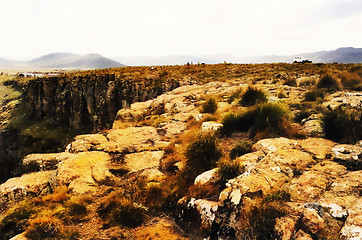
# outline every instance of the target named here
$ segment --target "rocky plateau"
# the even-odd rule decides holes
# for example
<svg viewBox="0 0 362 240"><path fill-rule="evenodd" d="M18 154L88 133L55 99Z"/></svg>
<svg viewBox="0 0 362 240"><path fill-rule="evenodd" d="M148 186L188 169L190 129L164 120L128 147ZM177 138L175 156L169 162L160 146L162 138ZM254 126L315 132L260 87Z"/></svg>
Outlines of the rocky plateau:
<svg viewBox="0 0 362 240"><path fill-rule="evenodd" d="M94 133L77 135L64 151L59 153L32 153L23 158L21 164L26 172L21 176L9 179L0 186L0 222L21 202L50 195L63 186L67 187L72 196L91 196L95 199L101 199L120 188L140 182L146 186L164 188L165 184L186 169L187 162L176 158L169 162L170 148L183 149L178 139L186 135L195 135L200 132L216 132L223 127L221 118L240 108L237 101L227 101L233 93L246 90L250 84L246 81L211 81L203 84L192 82L181 84L177 81L166 81L159 90L142 91L148 84L139 85L116 80L115 75L89 76L84 79L75 78L68 82L58 78L32 81L26 85L25 97L31 114L36 118L53 115L56 119L76 128L88 125L94 129L101 125L109 128ZM302 119L296 128L304 134L302 138L282 137L254 138L251 151L232 160L244 170L238 175L230 179L214 195L198 194L173 195L178 198L166 202L173 205L157 216L150 214L148 222L139 227L125 230L121 227L103 228L95 209L101 204L96 200L88 206L90 216L76 226L80 239L252 239L252 233L260 239L342 239L357 240L362 238L362 140L352 144L344 144L324 138L322 116L315 114ZM280 86L267 82L253 85L266 92L269 102L301 104L305 88L298 86L282 86L283 92L287 97L280 98ZM361 109L362 95L355 91L337 91L326 96L323 104L324 108L336 109L341 105ZM198 188L208 188L220 180L220 172L217 166L198 175L191 184ZM219 99L215 115L202 112L201 107L209 95ZM262 232L267 224L272 224L272 235L257 235L256 231ZM28 239L20 230L13 239ZM221 138L221 142L232 141L234 135ZM314 76L302 76L312 81L319 77ZM0 152L2 147L6 143L1 141Z"/></svg>

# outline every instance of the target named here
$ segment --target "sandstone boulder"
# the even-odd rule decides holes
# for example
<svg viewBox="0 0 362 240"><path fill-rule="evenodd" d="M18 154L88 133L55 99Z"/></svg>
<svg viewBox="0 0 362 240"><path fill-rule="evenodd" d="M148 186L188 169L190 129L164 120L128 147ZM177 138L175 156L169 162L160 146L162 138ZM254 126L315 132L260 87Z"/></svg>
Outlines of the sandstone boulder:
<svg viewBox="0 0 362 240"><path fill-rule="evenodd" d="M276 223L274 229L275 232L278 237L278 239L285 240L289 240L293 237L296 225L296 223L292 218L288 217L282 217L276 219Z"/></svg>
<svg viewBox="0 0 362 240"><path fill-rule="evenodd" d="M159 134L166 138L170 139L174 138L178 135L182 133L187 127L187 123L180 121L172 120L167 122L159 124L157 127L157 132L158 130Z"/></svg>
<svg viewBox="0 0 362 240"><path fill-rule="evenodd" d="M85 135L80 135L76 136L74 141L67 147L68 151L74 153L90 151L100 151L104 150L104 146L108 141L108 140L104 135L100 134L87 134Z"/></svg>
<svg viewBox="0 0 362 240"><path fill-rule="evenodd" d="M293 178L288 188L291 194L293 200L298 200L304 202L309 202L314 201L320 198L321 196L334 180L334 179L343 175L346 171L345 167L330 161L324 161L303 172L298 178Z"/></svg>
<svg viewBox="0 0 362 240"><path fill-rule="evenodd" d="M220 129L221 127L222 129L223 124L212 121L208 121L210 122L203 122L201 127L201 131L206 132L212 131L216 131Z"/></svg>
<svg viewBox="0 0 362 240"><path fill-rule="evenodd" d="M128 154L125 156L124 163L125 167L131 171L131 172L136 171L138 171L150 168L157 168L160 166L160 162L164 154L164 151L147 151L143 152Z"/></svg>
<svg viewBox="0 0 362 240"><path fill-rule="evenodd" d="M150 169L145 169L140 175L140 176L144 181L149 182L159 182L163 181L166 177L167 176L156 168L148 168Z"/></svg>
<svg viewBox="0 0 362 240"><path fill-rule="evenodd" d="M321 114L313 114L307 118L302 120L302 128L307 135L311 137L323 137L325 136L323 127L322 116Z"/></svg>
<svg viewBox="0 0 362 240"><path fill-rule="evenodd" d="M131 127L124 129L109 130L107 137L110 140L103 145L103 146L106 152L137 152L149 150L157 150L166 147L169 143L161 140L161 136L157 133L157 129L149 126L143 127Z"/></svg>
<svg viewBox="0 0 362 240"><path fill-rule="evenodd" d="M355 145L341 144L342 145L337 145L332 148L331 152L332 152L331 156L332 160L337 162L345 166L350 170L362 170L362 149L359 145Z"/></svg>
<svg viewBox="0 0 362 240"><path fill-rule="evenodd" d="M337 204L343 208L348 210L349 209L356 205L360 196L360 189L362 185L362 171L357 171L349 172L339 177L332 181L327 191L321 197L320 202L327 204L333 203Z"/></svg>
<svg viewBox="0 0 362 240"><path fill-rule="evenodd" d="M348 214L349 214L344 225L342 229L341 228L340 237L343 239L348 239L353 240L362 239L362 199L360 198L359 198L354 207L348 210Z"/></svg>
<svg viewBox="0 0 362 240"><path fill-rule="evenodd" d="M337 144L332 141L322 138L308 138L306 139L298 141L301 148L301 149L309 153L314 157L320 160L324 160L326 158L327 154L329 154L332 147Z"/></svg>
<svg viewBox="0 0 362 240"><path fill-rule="evenodd" d="M358 92L337 92L327 97L327 101L323 103L323 106L333 109L334 109L342 105L346 105L355 108L362 107L362 93Z"/></svg>
<svg viewBox="0 0 362 240"><path fill-rule="evenodd" d="M201 199L195 200L193 197L188 204L189 209L190 208L196 208L200 215L201 219L201 224L202 228L206 229L210 229L213 222L214 222L219 205L219 203L217 202Z"/></svg>
<svg viewBox="0 0 362 240"><path fill-rule="evenodd" d="M309 232L313 234L316 234L320 232L324 229L324 221L322 217L318 214L317 210L308 208L306 208L303 212L302 224L308 231Z"/></svg>
<svg viewBox="0 0 362 240"><path fill-rule="evenodd" d="M39 171L54 170L57 168L58 163L63 161L69 158L73 155L72 153L68 153L62 152L64 153L59 153L39 154L30 154L24 157L22 164L23 165L25 169L29 167L34 168Z"/></svg>
<svg viewBox="0 0 362 240"><path fill-rule="evenodd" d="M313 238L308 234L303 231L304 230L300 230L296 233L295 237L295 240L313 240Z"/></svg>
<svg viewBox="0 0 362 240"><path fill-rule="evenodd" d="M43 171L41 172L37 172L33 173L25 174L20 177L12 178L8 180L4 183L0 185L0 210L2 210L3 205L8 201L19 200L25 197L32 197L51 192L49 185L50 178L57 172L53 171Z"/></svg>
<svg viewBox="0 0 362 240"><path fill-rule="evenodd" d="M273 138L263 139L254 144L252 148L253 151L263 150L264 151L271 151L273 152L277 150L278 149L292 149L297 147L298 142L295 140L285 138L281 137L282 138Z"/></svg>
<svg viewBox="0 0 362 240"><path fill-rule="evenodd" d="M106 184L108 185L112 185L114 181L114 175L109 171L109 167L111 158L107 153L101 152L82 152L75 155L67 160L60 163L58 169L56 179L57 185L68 185L74 192L79 193L85 193L89 191L96 191L98 185Z"/></svg>
<svg viewBox="0 0 362 240"><path fill-rule="evenodd" d="M209 183L214 183L218 180L219 176L218 174L218 170L219 169L215 168L198 175L195 179L194 184L197 185L197 184L202 185Z"/></svg>

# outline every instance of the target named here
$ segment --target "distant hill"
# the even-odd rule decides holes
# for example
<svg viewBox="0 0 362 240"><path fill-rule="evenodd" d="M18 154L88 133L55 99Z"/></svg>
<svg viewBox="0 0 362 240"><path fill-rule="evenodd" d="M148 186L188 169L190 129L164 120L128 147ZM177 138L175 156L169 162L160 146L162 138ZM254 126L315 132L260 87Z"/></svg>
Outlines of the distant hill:
<svg viewBox="0 0 362 240"><path fill-rule="evenodd" d="M53 68L62 69L98 69L120 67L124 67L125 65L111 59L102 56L98 54L93 54L79 55L71 53L50 53L52 54L45 55L38 58L27 61L16 61L0 58L0 69L55 69Z"/></svg>
<svg viewBox="0 0 362 240"><path fill-rule="evenodd" d="M270 63L285 62L289 63L292 62L295 56L302 56L307 58L311 60L315 63L332 63L336 62L341 63L362 63L362 48L344 47L346 48L339 48L335 50L327 51L322 51L305 53L301 53L293 55L286 56L270 55L263 56L245 57L238 58L238 62L243 63Z"/></svg>
<svg viewBox="0 0 362 240"><path fill-rule="evenodd" d="M287 56L277 55L251 56L239 56L228 54L201 55L199 56L173 55L157 57L120 57L115 59L128 65L140 66L161 65L182 65L188 62L199 63L213 64L226 62L233 63L275 63L282 62L291 63L295 56L302 56L310 59L315 63L331 63L335 62L342 63L362 63L362 48L345 47L347 48L341 48L329 51L322 51L306 53L301 53Z"/></svg>
<svg viewBox="0 0 362 240"><path fill-rule="evenodd" d="M307 53L302 56L304 56L311 59L312 61L316 62L331 63L335 62L342 63L362 63L362 48L345 47L343 48L339 48L335 50L329 51L323 51L311 53Z"/></svg>

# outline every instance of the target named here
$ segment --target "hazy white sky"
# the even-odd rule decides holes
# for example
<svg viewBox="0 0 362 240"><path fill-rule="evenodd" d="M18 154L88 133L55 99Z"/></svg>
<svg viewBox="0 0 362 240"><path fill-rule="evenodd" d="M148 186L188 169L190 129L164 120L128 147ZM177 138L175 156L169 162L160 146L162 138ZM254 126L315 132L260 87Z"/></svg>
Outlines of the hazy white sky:
<svg viewBox="0 0 362 240"><path fill-rule="evenodd" d="M179 54L191 55L227 53L243 56L274 54L292 54L320 50L328 50L346 46L362 47L362 0L199 0L63 0L59 1L45 0L2 0L0 4L0 57L15 59L35 57L52 52L71 52L79 54L98 53L108 57L131 56L155 56Z"/></svg>

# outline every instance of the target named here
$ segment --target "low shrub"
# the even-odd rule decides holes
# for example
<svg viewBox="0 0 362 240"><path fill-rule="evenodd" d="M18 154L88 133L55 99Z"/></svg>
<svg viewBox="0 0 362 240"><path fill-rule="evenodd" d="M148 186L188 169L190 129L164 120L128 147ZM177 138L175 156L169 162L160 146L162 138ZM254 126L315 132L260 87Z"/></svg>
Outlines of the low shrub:
<svg viewBox="0 0 362 240"><path fill-rule="evenodd" d="M222 122L223 126L220 130L221 133L225 135L229 135L234 132L239 132L237 131L243 132L248 131L253 124L255 120L254 112L249 110L248 111L242 112L238 114L232 113L227 114L223 119Z"/></svg>
<svg viewBox="0 0 362 240"><path fill-rule="evenodd" d="M218 169L218 173L220 178L220 187L225 187L225 183L230 179L234 178L238 176L244 172L245 167L240 165L238 162L231 160L224 159L217 162Z"/></svg>
<svg viewBox="0 0 362 240"><path fill-rule="evenodd" d="M280 135L285 135L283 125L288 121L289 115L289 111L287 107L283 105L274 103L265 103L256 106L246 111L239 114L229 114L225 116L222 122L223 126L220 130L222 134L228 135L234 132L240 131L243 132L251 130L251 136L255 136L259 132L268 129Z"/></svg>
<svg viewBox="0 0 362 240"><path fill-rule="evenodd" d="M339 77L344 88L360 91L362 90L362 70L357 70L355 71L348 71L342 72L339 76Z"/></svg>
<svg viewBox="0 0 362 240"><path fill-rule="evenodd" d="M136 227L141 225L144 221L145 217L146 209L140 205L133 202L129 199L125 197L120 194L112 194L102 202L100 206L97 211L101 219L105 221L104 227L110 227L115 225L119 225L131 227Z"/></svg>
<svg viewBox="0 0 362 240"><path fill-rule="evenodd" d="M251 149L252 145L251 141L247 140L242 140L244 141L240 141L230 152L229 155L232 160L247 153L251 152Z"/></svg>
<svg viewBox="0 0 362 240"><path fill-rule="evenodd" d="M214 114L217 109L217 103L215 99L214 98L210 98L200 107L202 108L201 111L203 113L209 113Z"/></svg>
<svg viewBox="0 0 362 240"><path fill-rule="evenodd" d="M252 88L254 87L249 86L245 93L241 96L240 105L243 106L247 107L248 106L253 106L257 104L266 102L267 101L267 97L264 92L258 89Z"/></svg>
<svg viewBox="0 0 362 240"><path fill-rule="evenodd" d="M84 203L71 203L68 208L69 210L69 215L75 217L83 216L87 214L87 209Z"/></svg>
<svg viewBox="0 0 362 240"><path fill-rule="evenodd" d="M204 199L217 198L220 192L218 187L214 184L212 183L207 183L209 184L199 185L201 184L191 185L189 188L187 193L187 197L192 198L200 199Z"/></svg>
<svg viewBox="0 0 362 240"><path fill-rule="evenodd" d="M221 152L218 145L217 140L215 135L211 133L203 133L205 134L200 134L188 145L185 153L186 159L186 168L187 174L191 177L195 177L199 174L205 171L210 169L215 166L217 161L221 157Z"/></svg>
<svg viewBox="0 0 362 240"><path fill-rule="evenodd" d="M156 208L161 206L164 200L166 194L165 193L166 190L165 187L161 187L159 184L153 183L155 184L150 184L147 186L146 186L142 192L144 199L145 205L150 208Z"/></svg>
<svg viewBox="0 0 362 240"><path fill-rule="evenodd" d="M280 104L270 103L265 103L267 104L260 105L255 108L255 116L256 114L255 123L257 128L262 130L270 126L270 127L275 126L283 119L287 118L288 112L286 106Z"/></svg>
<svg viewBox="0 0 362 240"><path fill-rule="evenodd" d="M285 94L283 91L279 91L277 97L280 98L287 98L287 94L286 96Z"/></svg>
<svg viewBox="0 0 362 240"><path fill-rule="evenodd" d="M328 74L326 74L322 76L321 77L317 83L317 85L316 83L317 88L324 88L332 90L338 90L340 89L340 85L336 78Z"/></svg>
<svg viewBox="0 0 362 240"><path fill-rule="evenodd" d="M347 143L355 143L362 139L362 111L359 109L347 109L343 107L338 108L325 112L322 120L323 120L324 131L327 138L334 141L338 142Z"/></svg>
<svg viewBox="0 0 362 240"><path fill-rule="evenodd" d="M318 99L323 99L324 97L324 92L322 90L318 89L313 89L315 90L308 91L304 94L304 98L303 101L308 101L312 102L317 100Z"/></svg>
<svg viewBox="0 0 362 240"><path fill-rule="evenodd" d="M7 240L24 231L26 227L28 219L29 219L31 215L35 213L35 211L33 207L30 203L25 203L27 204L21 205L13 210L8 215L4 217L0 223L0 239L3 240Z"/></svg>
<svg viewBox="0 0 362 240"><path fill-rule="evenodd" d="M304 80L299 83L299 87L306 87L310 86L315 85L315 80L313 79L306 79Z"/></svg>
<svg viewBox="0 0 362 240"><path fill-rule="evenodd" d="M276 218L280 217L285 216L285 211L281 205L267 202L266 203L253 207L250 212L246 213L246 215L241 223L243 230L241 233L240 239L254 239L258 240L271 239L275 239L274 232L274 227L276 223Z"/></svg>
<svg viewBox="0 0 362 240"><path fill-rule="evenodd" d="M297 87L297 82L295 78L288 78L284 83L284 85L290 86Z"/></svg>
<svg viewBox="0 0 362 240"><path fill-rule="evenodd" d="M234 100L239 98L242 92L241 88L240 88L235 91L229 96L228 95L227 101L229 104L233 102Z"/></svg>
<svg viewBox="0 0 362 240"><path fill-rule="evenodd" d="M61 231L60 230L58 221L55 219L44 217L46 218L37 218L30 221L30 225L27 229L25 236L30 239L34 240L53 239L60 239L61 235Z"/></svg>

